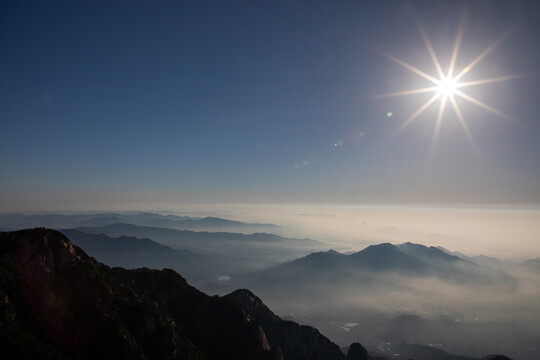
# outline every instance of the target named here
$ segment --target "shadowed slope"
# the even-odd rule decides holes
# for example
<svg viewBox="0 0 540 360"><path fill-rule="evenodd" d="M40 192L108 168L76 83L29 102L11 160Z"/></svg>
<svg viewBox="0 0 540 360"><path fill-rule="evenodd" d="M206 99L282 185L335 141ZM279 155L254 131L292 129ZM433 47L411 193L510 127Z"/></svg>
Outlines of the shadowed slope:
<svg viewBox="0 0 540 360"><path fill-rule="evenodd" d="M331 342L315 329L279 319L257 298L245 289L227 297L208 296L188 284L182 277L172 270L162 270L109 268L89 257L59 232L42 228L0 234L0 328L2 348L13 350L16 358L27 358L30 350L30 357L52 358L161 359L282 359L285 353L288 359L346 359L345 355ZM254 299L256 307L245 299Z"/></svg>

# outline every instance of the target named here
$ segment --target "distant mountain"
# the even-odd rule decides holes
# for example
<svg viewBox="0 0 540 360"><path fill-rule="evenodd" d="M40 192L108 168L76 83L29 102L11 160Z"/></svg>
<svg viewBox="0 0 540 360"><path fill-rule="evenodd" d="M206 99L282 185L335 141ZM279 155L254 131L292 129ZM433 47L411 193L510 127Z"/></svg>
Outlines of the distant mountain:
<svg viewBox="0 0 540 360"><path fill-rule="evenodd" d="M137 212L133 213L110 213L78 214L39 214L35 215L15 214L10 214L0 215L0 228L14 230L44 225L48 227L57 229L62 228L72 228L83 227L104 226L119 223L124 223L142 226L165 227L174 229L197 230L215 230L232 231L246 233L277 230L278 226L271 224L247 223L214 217L195 217L172 215L164 215L156 213L146 212Z"/></svg>
<svg viewBox="0 0 540 360"><path fill-rule="evenodd" d="M361 251L347 255L335 251L315 252L301 258L261 270L236 275L225 284L204 284L205 291L223 294L235 288L246 287L258 294L267 304L280 314L286 314L315 325L336 341L350 343L358 339L369 345L368 349L374 350L378 343L388 341L390 334L383 332L375 338L369 325L362 325L363 320L375 315L393 317L403 314L426 314L437 317L449 317L451 322L442 325L432 334L439 335L455 327L453 321L461 320L470 321L471 317L498 316L499 308L485 307L482 298L496 296L500 292L507 296L516 288L516 279L500 269L480 265L447 253L438 248L408 243L397 245L385 243L370 246ZM490 348L489 344L481 343L481 337L474 340L483 345L479 348L484 355ZM393 329L383 318L379 323L384 330ZM520 347L526 343L537 344L535 339L519 341ZM512 348L511 341L516 343L516 336L510 336L510 342L500 341ZM412 330L408 334L419 334L408 325L395 327ZM467 341L458 335L458 340L463 344ZM435 338L424 344L438 343ZM500 331L504 328L492 326ZM407 337L400 342L408 342ZM537 307L530 305L533 310Z"/></svg>
<svg viewBox="0 0 540 360"><path fill-rule="evenodd" d="M531 259L526 261L521 265L523 265L530 269L537 270L535 271L540 271L540 258L536 258L538 259Z"/></svg>
<svg viewBox="0 0 540 360"><path fill-rule="evenodd" d="M244 227L255 228L265 228L269 230L278 228L278 226L274 224L246 223L238 221L229 220L221 218L215 217L205 217L201 219L188 219L182 220L177 222L176 228L183 227L186 229L200 229L219 228L223 229L228 228L240 228Z"/></svg>
<svg viewBox="0 0 540 360"><path fill-rule="evenodd" d="M324 285L321 280L331 284L342 283L352 280L366 280L374 275L389 273L419 277L436 277L447 281L488 284L493 281L514 281L509 275L499 270L482 267L474 263L449 254L435 247L427 247L423 245L408 243L397 245L385 243L369 246L363 250L349 255L342 254L332 250L325 252L314 253L296 260L245 276L253 282L275 284L299 284L312 287Z"/></svg>
<svg viewBox="0 0 540 360"><path fill-rule="evenodd" d="M41 358L54 359L77 358L126 359L317 359L339 360L347 358L337 347L315 329L279 319L257 297L247 290L240 290L226 297L208 296L191 286L179 275L171 270L158 271L146 269L128 270L108 267L89 257L59 232L42 228L0 234L0 345L4 353L9 353L12 358Z"/></svg>
<svg viewBox="0 0 540 360"><path fill-rule="evenodd" d="M477 264L485 266L496 267L500 267L506 264L505 263L505 262L501 260L494 258L482 255L478 255L470 258L467 259L469 259Z"/></svg>
<svg viewBox="0 0 540 360"><path fill-rule="evenodd" d="M191 284L201 284L213 280L218 276L230 274L245 269L233 259L215 255L206 255L183 249L173 249L146 238L140 238L129 236L123 236L115 238L100 234L89 234L73 229L60 230L65 235L76 245L80 247L89 255L109 266L116 266L131 269L145 267L157 269L169 268L181 273Z"/></svg>
<svg viewBox="0 0 540 360"><path fill-rule="evenodd" d="M476 263L476 264L484 266L496 267L500 267L506 264L501 260L483 255L473 256L471 257L457 251L452 252L440 246L437 246L437 250L438 249L444 252L449 255L454 256L467 261Z"/></svg>
<svg viewBox="0 0 540 360"><path fill-rule="evenodd" d="M449 262L462 260L462 258L444 251L442 247L434 247L432 246L428 247L423 245L408 242L396 245L400 252L421 259L425 261L435 261L440 260Z"/></svg>
<svg viewBox="0 0 540 360"><path fill-rule="evenodd" d="M82 232L94 234L104 234L111 237L132 236L151 239L163 245L178 249L186 249L201 253L217 254L234 257L245 264L258 269L296 257L304 255L323 246L324 245L314 240L285 238L269 233L255 233L251 234L220 232L198 232L187 230L178 230L167 228L141 226L120 223L98 227L83 227L76 229Z"/></svg>
<svg viewBox="0 0 540 360"><path fill-rule="evenodd" d="M414 249L409 249L412 251L402 251L407 249L387 243L383 244L375 245L370 246L359 252L352 254L347 257L347 261L354 267L379 271L392 271L419 272L426 271L427 265L423 259L423 252L421 252L421 257L414 256Z"/></svg>
<svg viewBox="0 0 540 360"><path fill-rule="evenodd" d="M134 234L146 234L152 237L161 239L158 241L172 245L180 245L184 242L202 246L206 243L211 242L234 242L238 241L247 242L274 242L286 240L284 238L276 235L265 233L256 233L247 235L242 233L218 232L211 232L203 231L199 232L188 230L181 230L159 227L141 226L123 223L110 224L110 225L91 227L79 227L78 230L88 233L98 233L111 234L119 236Z"/></svg>

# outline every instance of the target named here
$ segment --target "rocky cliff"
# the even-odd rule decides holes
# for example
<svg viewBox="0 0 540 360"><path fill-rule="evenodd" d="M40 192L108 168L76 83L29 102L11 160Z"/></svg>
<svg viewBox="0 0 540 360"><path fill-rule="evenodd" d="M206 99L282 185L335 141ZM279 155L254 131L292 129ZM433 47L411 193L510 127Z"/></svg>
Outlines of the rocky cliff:
<svg viewBox="0 0 540 360"><path fill-rule="evenodd" d="M17 358L183 359L347 359L338 347L313 328L282 320L271 312L257 297L247 290L240 290L225 297L209 296L189 285L183 277L171 270L162 270L109 268L88 256L60 233L49 229L36 229L0 233L0 348L11 351Z"/></svg>
<svg viewBox="0 0 540 360"><path fill-rule="evenodd" d="M325 337L315 328L308 326L302 326L292 321L286 321L282 320L277 316L256 296L248 290L244 289L239 289L225 297L235 300L244 307L251 318L258 322L262 327L272 348L279 351L285 359L311 359L315 360L332 359L344 359L345 357L337 345L333 343Z"/></svg>

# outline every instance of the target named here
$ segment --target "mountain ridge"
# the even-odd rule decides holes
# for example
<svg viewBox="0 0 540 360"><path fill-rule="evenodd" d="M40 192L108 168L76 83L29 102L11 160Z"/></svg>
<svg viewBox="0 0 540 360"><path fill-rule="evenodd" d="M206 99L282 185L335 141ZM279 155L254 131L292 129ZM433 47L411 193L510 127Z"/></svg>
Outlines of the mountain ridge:
<svg viewBox="0 0 540 360"><path fill-rule="evenodd" d="M0 214L0 227L11 230L16 230L24 228L29 228L37 226L46 226L50 228L74 228L86 226L103 226L118 223L127 223L135 225L144 226L169 227L174 229L195 230L213 230L217 229L228 230L234 230L240 232L252 232L274 230L279 227L275 224L255 223L249 223L212 216L200 217L185 216L147 212L135 212L131 213L119 212L98 212L94 213L59 214L55 213L39 214L22 214L18 213L4 214Z"/></svg>
<svg viewBox="0 0 540 360"><path fill-rule="evenodd" d="M87 227L75 229L83 232L95 234L104 234L111 237L128 236L134 236L140 238L147 238L174 249L187 249L203 254L211 254L239 258L245 263L250 265L252 269L261 269L268 265L278 263L302 256L322 248L323 244L318 241L310 239L299 239L282 237L274 234L262 233L245 234L241 233L197 231L143 226L122 223L100 227Z"/></svg>
<svg viewBox="0 0 540 360"><path fill-rule="evenodd" d="M145 267L159 269L170 268L180 273L192 283L200 283L230 272L234 269L242 269L234 266L228 266L223 265L230 262L234 265L238 264L229 259L215 255L202 254L186 249L174 249L147 238L139 238L131 236L110 237L103 234L91 234L82 232L75 229L64 229L59 231L67 236L73 244L82 248L86 253L109 266L115 266L130 269Z"/></svg>
<svg viewBox="0 0 540 360"><path fill-rule="evenodd" d="M157 231L161 231L169 233L184 234L190 235L192 237L217 236L221 236L225 237L224 241L248 241L255 240L267 242L280 241L286 238L274 234L262 232L249 234L220 231L216 231L212 232L208 231L199 231L176 229L166 227L150 226L144 226L126 223L115 223L109 225L89 227L80 227L76 229L83 232L97 233L124 232L128 232L136 230L145 231L152 230ZM295 239L298 240L309 240L307 239Z"/></svg>
<svg viewBox="0 0 540 360"><path fill-rule="evenodd" d="M339 348L315 329L285 322L273 314L259 299L256 304L266 312L257 312L244 308L238 298L256 298L251 292L243 290L227 297L209 296L190 286L184 278L172 270L162 270L110 268L96 261L70 242L68 238L55 230L38 228L34 229L0 233L0 299L1 330L9 335L1 339L3 348L18 350L19 357L23 357L26 350L49 351L50 358L77 358L84 357L148 359L222 359L226 358L245 359L347 359ZM296 357L295 353L302 353L305 348L330 349L323 358L312 352L306 357ZM273 332L266 324L288 328L287 337L267 336ZM20 344L34 341L35 349L20 349Z"/></svg>
<svg viewBox="0 0 540 360"><path fill-rule="evenodd" d="M296 274L290 274L295 277L299 274L309 273L312 278L320 274L328 275L328 271L341 272L341 276L345 277L352 276L352 272L360 272L364 274L371 272L383 273L388 272L397 272L401 274L409 274L417 276L432 276L461 281L474 281L474 277L467 280L467 276L473 273L484 281L490 276L473 262L447 253L436 247L429 247L419 244L407 243L394 245L390 243L380 243L382 244L371 245L360 251L350 254L344 254L331 250L312 253L306 256L263 270L258 273L262 277L280 276L290 278L285 272L294 270Z"/></svg>

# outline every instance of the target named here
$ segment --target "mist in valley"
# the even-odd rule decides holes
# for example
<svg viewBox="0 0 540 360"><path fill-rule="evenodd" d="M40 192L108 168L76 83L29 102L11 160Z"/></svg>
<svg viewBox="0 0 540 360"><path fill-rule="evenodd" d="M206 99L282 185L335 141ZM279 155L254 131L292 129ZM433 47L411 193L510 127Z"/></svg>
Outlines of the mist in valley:
<svg viewBox="0 0 540 360"><path fill-rule="evenodd" d="M540 347L540 270L535 259L540 256L536 240L540 232L540 211L534 208L418 207L364 206L290 207L237 205L224 209L217 206L174 210L166 213L150 212L71 214L3 215L0 219L3 228L33 226L48 221L91 255L111 266L163 268L173 268L191 283L209 294L225 295L239 288L248 288L259 296L271 309L284 318L315 326L323 333L342 346L358 341L372 351L390 355L398 344L416 344L433 346L454 354L479 357L489 353L502 353L520 359L535 359Z"/></svg>
<svg viewBox="0 0 540 360"><path fill-rule="evenodd" d="M106 268L172 269L213 301L238 289L248 289L238 312L263 303L278 316L317 328L343 349L358 341L375 357L397 360L472 360L499 353L516 360L540 360L540 124L538 117L540 46L540 1L440 1L209 1L147 2L0 2L2 18L2 130L0 134L0 232L43 227L57 230ZM295 338L284 326L275 331L285 343L305 349L310 342ZM181 310L189 314L195 307L208 317L196 327L214 330L210 312L191 302ZM0 296L1 309L23 304L18 298ZM40 228L33 233L54 233L59 245L70 243L56 232ZM134 325L132 329L145 328L161 341L157 327ZM0 325L16 318L1 310ZM225 325L223 333L243 342ZM166 356L189 356L190 352L170 352ZM18 272L12 272L12 284L18 286ZM180 336L191 327L179 324ZM37 325L41 318L27 311Z"/></svg>

